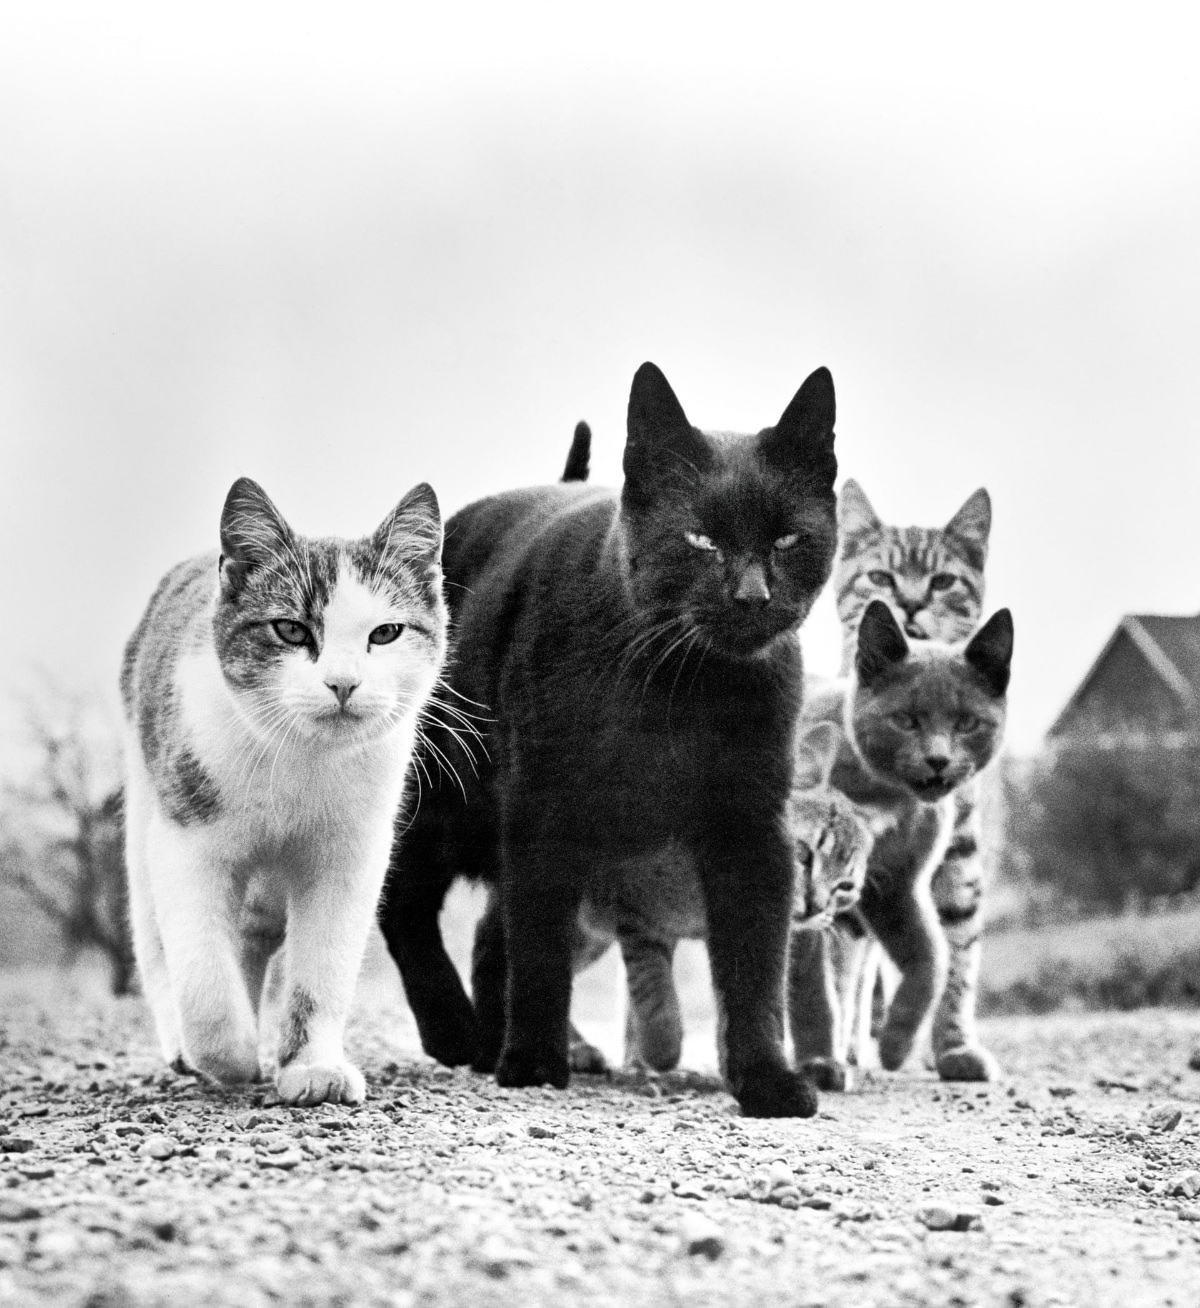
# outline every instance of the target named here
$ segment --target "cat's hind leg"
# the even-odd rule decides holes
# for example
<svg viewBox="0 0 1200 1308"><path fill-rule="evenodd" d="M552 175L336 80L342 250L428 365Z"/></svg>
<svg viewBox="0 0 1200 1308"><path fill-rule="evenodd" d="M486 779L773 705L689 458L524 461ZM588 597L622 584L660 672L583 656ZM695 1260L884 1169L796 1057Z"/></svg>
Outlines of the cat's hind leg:
<svg viewBox="0 0 1200 1308"><path fill-rule="evenodd" d="M409 1006L416 1022L424 1051L444 1065L455 1066L472 1063L478 1055L479 1032L474 1008L443 942L439 918L447 894L458 870L448 863L436 806L446 798L436 792L426 796L407 827L398 821L386 885L378 909L378 921L389 950L399 970Z"/></svg>
<svg viewBox="0 0 1200 1308"><path fill-rule="evenodd" d="M243 978L229 875L213 859L207 832L181 826L155 813L150 820L147 836L147 866L154 899L154 913L179 1023L182 1063L218 1084L231 1085L256 1081L260 1074L257 1050L257 1021Z"/></svg>
<svg viewBox="0 0 1200 1308"><path fill-rule="evenodd" d="M505 999L507 983L507 970L503 923L497 894L494 889L489 894L486 908L476 927L472 951L472 997L478 1032L475 1054L470 1065L474 1070L483 1073L493 1073L503 1045L505 1026Z"/></svg>

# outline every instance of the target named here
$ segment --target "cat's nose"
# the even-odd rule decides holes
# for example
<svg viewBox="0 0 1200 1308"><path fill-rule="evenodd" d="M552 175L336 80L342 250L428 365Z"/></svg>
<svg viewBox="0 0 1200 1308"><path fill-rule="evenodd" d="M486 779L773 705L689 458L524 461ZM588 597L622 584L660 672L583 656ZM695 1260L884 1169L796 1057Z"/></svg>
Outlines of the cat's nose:
<svg viewBox="0 0 1200 1308"><path fill-rule="evenodd" d="M354 691L361 682L346 678L344 679L332 680L324 682L337 699L340 708L345 708L346 704Z"/></svg>
<svg viewBox="0 0 1200 1308"><path fill-rule="evenodd" d="M734 593L735 600L748 606L761 607L770 601L771 596L762 564L758 562L752 562L743 570Z"/></svg>
<svg viewBox="0 0 1200 1308"><path fill-rule="evenodd" d="M927 755L925 761L930 770L936 774L941 775L949 765L949 758L944 755Z"/></svg>

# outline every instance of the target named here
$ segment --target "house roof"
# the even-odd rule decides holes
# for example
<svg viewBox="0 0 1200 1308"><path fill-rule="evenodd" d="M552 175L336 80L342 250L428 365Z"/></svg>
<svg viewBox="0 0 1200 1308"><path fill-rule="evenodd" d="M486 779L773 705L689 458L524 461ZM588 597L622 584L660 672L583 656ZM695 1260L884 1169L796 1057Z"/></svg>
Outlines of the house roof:
<svg viewBox="0 0 1200 1308"><path fill-rule="evenodd" d="M1069 719L1073 710L1103 667L1116 643L1123 637L1132 641L1159 679L1181 703L1190 708L1200 707L1200 614L1189 616L1133 614L1123 618L1049 730L1048 735L1055 736Z"/></svg>

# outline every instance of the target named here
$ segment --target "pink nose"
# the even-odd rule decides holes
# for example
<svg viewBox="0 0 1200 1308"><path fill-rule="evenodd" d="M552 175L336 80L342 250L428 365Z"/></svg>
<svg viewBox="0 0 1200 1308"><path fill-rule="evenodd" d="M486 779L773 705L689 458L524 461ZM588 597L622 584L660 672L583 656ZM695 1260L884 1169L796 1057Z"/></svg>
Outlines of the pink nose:
<svg viewBox="0 0 1200 1308"><path fill-rule="evenodd" d="M325 683L338 700L339 707L344 709L351 695L360 683L356 681L344 680L342 681L329 681Z"/></svg>

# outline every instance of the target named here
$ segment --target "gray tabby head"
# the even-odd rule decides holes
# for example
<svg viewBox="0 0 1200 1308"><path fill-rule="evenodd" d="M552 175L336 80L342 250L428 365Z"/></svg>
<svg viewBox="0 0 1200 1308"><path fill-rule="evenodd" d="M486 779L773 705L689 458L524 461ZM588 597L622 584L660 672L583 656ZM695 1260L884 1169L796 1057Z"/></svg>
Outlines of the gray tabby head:
<svg viewBox="0 0 1200 1308"><path fill-rule="evenodd" d="M864 817L846 797L829 782L843 736L832 723L820 723L806 732L797 749L793 790L789 806L788 827L795 847L795 884L792 925L803 929L821 929L831 925L836 914L847 911L859 901L874 837Z"/></svg>
<svg viewBox="0 0 1200 1308"><path fill-rule="evenodd" d="M984 573L991 520L990 498L985 488L974 492L943 528L895 527L882 523L859 485L850 479L843 486L838 505L839 545L834 574L839 619L847 636L846 672L853 653L853 641L861 616L872 600L883 600L909 638L948 641L964 640L980 621L984 592Z"/></svg>
<svg viewBox="0 0 1200 1308"><path fill-rule="evenodd" d="M1009 609L998 610L968 642L953 645L927 641L908 643L887 604L876 600L867 607L858 630L855 670L848 707L848 723L857 753L874 774L899 783L920 799L934 803L968 780L991 761L1002 742L1013 641L1013 625Z"/></svg>
<svg viewBox="0 0 1200 1308"><path fill-rule="evenodd" d="M220 582L213 623L216 652L225 678L250 720L263 734L309 736L355 744L378 736L420 707L433 687L446 645L446 614L441 589L442 526L436 496L426 483L409 492L373 535L354 542L296 536L259 485L242 477L230 489L221 518Z"/></svg>

